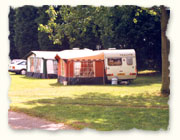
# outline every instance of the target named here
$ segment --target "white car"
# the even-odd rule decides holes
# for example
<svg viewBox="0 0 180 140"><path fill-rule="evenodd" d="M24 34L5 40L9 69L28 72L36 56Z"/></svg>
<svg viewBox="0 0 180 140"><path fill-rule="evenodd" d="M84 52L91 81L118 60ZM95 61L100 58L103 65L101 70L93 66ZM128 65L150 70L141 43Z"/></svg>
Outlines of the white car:
<svg viewBox="0 0 180 140"><path fill-rule="evenodd" d="M12 60L10 65L9 66L9 72L13 72L17 74L20 74L25 75L26 73L26 60L22 59L16 59Z"/></svg>

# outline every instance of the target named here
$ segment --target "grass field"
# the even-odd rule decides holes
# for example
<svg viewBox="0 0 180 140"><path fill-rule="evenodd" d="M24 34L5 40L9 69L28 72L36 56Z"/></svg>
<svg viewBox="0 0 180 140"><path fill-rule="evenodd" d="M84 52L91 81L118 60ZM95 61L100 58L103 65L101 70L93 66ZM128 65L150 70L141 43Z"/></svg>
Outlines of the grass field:
<svg viewBox="0 0 180 140"><path fill-rule="evenodd" d="M9 91L9 97L11 102L10 106L10 110L19 112L23 112L32 116L43 118L55 122L63 122L66 124L70 125L76 129L81 129L86 127L98 130L108 131L111 130L125 130L133 128L148 130L157 130L162 129L166 130L168 128L169 120L169 116L168 97L163 97L159 95L161 84L161 75L147 76L140 76L130 85L120 85L116 86L108 85L89 86L85 85L73 86L63 86L57 83L57 79L42 79L28 78L21 75L17 75L10 73L11 79L11 85Z"/></svg>

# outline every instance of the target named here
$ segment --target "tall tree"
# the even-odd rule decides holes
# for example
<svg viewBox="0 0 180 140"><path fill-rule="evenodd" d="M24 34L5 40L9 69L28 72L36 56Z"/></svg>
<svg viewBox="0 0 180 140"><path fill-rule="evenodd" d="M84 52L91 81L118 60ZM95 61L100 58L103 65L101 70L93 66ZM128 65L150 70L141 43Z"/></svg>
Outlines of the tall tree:
<svg viewBox="0 0 180 140"><path fill-rule="evenodd" d="M139 68L144 69L153 69L161 71L161 34L160 15L160 9L159 7L145 8L140 7L136 7L137 8L134 8L135 13L135 17L132 17L134 18L130 20L134 20L134 26L135 27L131 26L132 29L127 33L128 35L127 39L128 38L134 38L132 41L131 39L129 43L130 46L134 45L136 49L137 53L137 57Z"/></svg>
<svg viewBox="0 0 180 140"><path fill-rule="evenodd" d="M53 8L55 7L51 6L47 12L49 15L50 20L49 21L47 25L40 24L39 30L42 31L44 31L49 34L50 39L53 40L54 43L59 44L61 45L64 39L68 40L70 42L70 46L71 48L76 47L82 48L85 47L93 48L89 46L97 46L93 44L96 44L97 40L93 32L92 31L93 23L91 22L92 20L90 16L91 16L93 8L88 6L76 6L78 7L62 6L58 11ZM61 22L57 22L57 18L60 17L62 18Z"/></svg>
<svg viewBox="0 0 180 140"><path fill-rule="evenodd" d="M17 51L17 47L15 45L14 38L15 34L15 30L14 26L15 22L15 9L11 7L10 8L9 17L8 15L9 19L9 34L10 32L9 36L10 48L10 54L9 52L10 59L15 59L19 58L18 52Z"/></svg>
<svg viewBox="0 0 180 140"><path fill-rule="evenodd" d="M170 43L168 39L167 38L166 34L167 26L169 18L169 11L163 6L159 7L161 8L161 31L162 45L162 49L161 47L162 51L162 84L161 93L164 95L168 95L170 94L170 90L169 86L170 82L169 71L169 64L168 57L170 49Z"/></svg>
<svg viewBox="0 0 180 140"><path fill-rule="evenodd" d="M40 24L39 29L41 31L43 31L49 34L50 39L57 43L61 44L64 37L68 38L71 47L79 47L81 48L86 47L92 49L96 49L96 45L102 45L101 49L106 49L112 47L124 49L132 48L136 50L137 54L138 69L149 68L153 69L155 68L159 70L161 67L161 37L160 20L160 16L155 13L151 10L146 11L146 9L142 9L136 6L123 6L107 7L99 6L101 7L83 6L72 7L68 6L62 6L58 12L52 6L46 11L49 15L50 19L46 25ZM58 24L56 20L58 16L61 16L62 22Z"/></svg>
<svg viewBox="0 0 180 140"><path fill-rule="evenodd" d="M49 40L48 34L44 32L38 32L38 41L40 50L47 51L58 51L66 48L67 50L69 47L67 41L65 45L65 41L64 40L62 46L58 45L60 44L54 44L52 40ZM37 11L38 16L35 21L37 21L35 22L39 25L40 24L47 24L49 19L49 17L46 11L50 8L49 7L48 5L44 5L46 6L38 7L38 13ZM60 7L61 6L56 6L58 7L54 7L58 10ZM58 21L60 19L57 19L57 23Z"/></svg>
<svg viewBox="0 0 180 140"><path fill-rule="evenodd" d="M19 52L19 57L21 58L29 52L33 50L39 50L38 39L38 29L37 31L38 26L34 19L36 19L38 15L37 14L37 8L32 6L24 6L16 9L16 13L15 28L15 44L17 48L18 54Z"/></svg>

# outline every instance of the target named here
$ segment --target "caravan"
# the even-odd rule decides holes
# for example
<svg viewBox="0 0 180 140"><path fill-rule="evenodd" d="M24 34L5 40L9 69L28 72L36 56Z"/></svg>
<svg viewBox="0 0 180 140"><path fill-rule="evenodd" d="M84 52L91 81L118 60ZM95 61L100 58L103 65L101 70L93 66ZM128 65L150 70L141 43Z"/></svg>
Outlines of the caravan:
<svg viewBox="0 0 180 140"><path fill-rule="evenodd" d="M136 59L135 50L131 49L126 49L120 50L116 49L112 50L99 50L95 51L86 49L81 50L79 49L75 49L71 50L66 50L56 53L58 54L54 57L58 62L58 82L66 85L67 84L104 84L110 81L114 84L123 83L128 83L132 80L136 78L137 74L136 65Z"/></svg>
<svg viewBox="0 0 180 140"><path fill-rule="evenodd" d="M23 58L27 59L27 69L26 76L29 77L39 78L46 79L50 79L57 78L57 62L54 57L55 57L58 52L59 51L31 51Z"/></svg>
<svg viewBox="0 0 180 140"><path fill-rule="evenodd" d="M126 81L128 82L136 78L137 74L136 60L136 56L135 51L134 49L125 49L121 50L115 49L111 49L107 50L98 50L104 53L104 54L105 72L107 80L110 81L111 81L115 78L117 78L118 81Z"/></svg>

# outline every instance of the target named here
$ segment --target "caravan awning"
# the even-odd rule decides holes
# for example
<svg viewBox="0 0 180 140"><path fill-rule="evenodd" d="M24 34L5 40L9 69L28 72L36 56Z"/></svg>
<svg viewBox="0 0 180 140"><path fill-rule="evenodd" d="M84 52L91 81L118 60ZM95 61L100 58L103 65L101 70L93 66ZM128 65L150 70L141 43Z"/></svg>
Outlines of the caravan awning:
<svg viewBox="0 0 180 140"><path fill-rule="evenodd" d="M62 51L57 54L55 58L58 59L60 59L72 61L80 61L95 60L104 60L104 53L102 52L97 52L90 50L64 50L66 51Z"/></svg>
<svg viewBox="0 0 180 140"><path fill-rule="evenodd" d="M73 58L67 59L70 61L82 61L95 60L97 61L104 60L104 53L100 53L100 54L90 56L82 57Z"/></svg>
<svg viewBox="0 0 180 140"><path fill-rule="evenodd" d="M56 54L60 51L32 51L30 52L23 57L23 58L27 59L30 55L34 54L36 57L46 59L55 59Z"/></svg>

